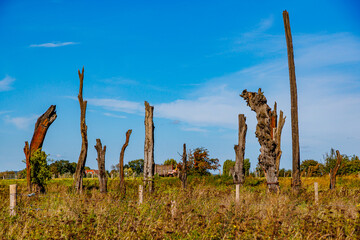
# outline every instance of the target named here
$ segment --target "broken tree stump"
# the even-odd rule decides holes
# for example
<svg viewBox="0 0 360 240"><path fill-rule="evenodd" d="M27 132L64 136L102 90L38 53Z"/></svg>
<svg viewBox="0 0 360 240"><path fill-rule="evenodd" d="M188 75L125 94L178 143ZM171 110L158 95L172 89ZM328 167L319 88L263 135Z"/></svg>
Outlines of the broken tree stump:
<svg viewBox="0 0 360 240"><path fill-rule="evenodd" d="M281 134L283 123L277 124L276 103L273 112L267 104L267 100L259 88L258 92L249 92L245 89L240 96L246 101L248 106L256 113L257 121L258 121L255 134L261 146L260 151L261 152L258 159L259 160L259 164L264 171L268 186L268 190L272 192L278 192L279 188L277 168L277 164L280 160L281 154L280 146ZM281 118L279 121L285 121L285 118Z"/></svg>
<svg viewBox="0 0 360 240"><path fill-rule="evenodd" d="M102 145L102 144L100 139L96 139L96 145L94 146L97 152L97 158L99 173L98 175L100 192L102 193L106 193L107 191L107 183L108 179L106 174L105 165L105 164L106 145L105 144L103 148Z"/></svg>
<svg viewBox="0 0 360 240"><path fill-rule="evenodd" d="M154 134L153 113L154 107L149 105L149 104L146 100L145 103L145 122L144 120L145 128L145 133L144 154L144 184L145 188L148 187L149 193L153 192L154 186L153 175L154 177L154 168L155 164L154 159Z"/></svg>
<svg viewBox="0 0 360 240"><path fill-rule="evenodd" d="M29 145L27 141L25 143L24 152L26 159L27 182L27 187L29 192L32 191L31 174L31 155L35 153L37 150L42 148L45 137L48 130L51 125L55 120L57 118L56 109L56 105L51 105L44 114L41 115L37 120L34 131L31 141L30 146Z"/></svg>
<svg viewBox="0 0 360 240"><path fill-rule="evenodd" d="M74 187L75 189L78 193L82 193L83 187L83 176L87 155L88 146L87 133L87 126L85 121L86 113L87 101L83 101L83 86L84 70L84 66L81 73L79 69L78 72L80 83L78 98L80 106L81 113L80 116L80 129L81 133L82 141L81 149L77 165L75 173L74 182Z"/></svg>
<svg viewBox="0 0 360 240"><path fill-rule="evenodd" d="M132 131L130 128L126 133L126 140L121 150L119 162L119 167L120 175L119 173L120 179L120 191L123 195L123 197L125 197L126 191L125 181L124 170L124 154L129 142L130 136L132 132Z"/></svg>
<svg viewBox="0 0 360 240"><path fill-rule="evenodd" d="M339 151L337 149L336 153L337 157L337 161L333 169L330 170L330 189L335 189L336 181L336 175L341 165L342 161L342 157Z"/></svg>
<svg viewBox="0 0 360 240"><path fill-rule="evenodd" d="M182 188L185 189L186 189L187 183L187 158L186 149L186 145L184 142L183 147L182 161L183 161L181 168L181 171L179 175L179 177L182 183Z"/></svg>
<svg viewBox="0 0 360 240"><path fill-rule="evenodd" d="M289 17L288 11L287 13L286 9L283 13L284 26L287 45L288 60L289 72L290 85L291 103L291 118L292 140L292 165L293 167L292 186L294 193L298 193L300 189L301 185L300 170L300 154L299 139L298 116L297 88L296 81L295 68L293 48L292 38Z"/></svg>
<svg viewBox="0 0 360 240"><path fill-rule="evenodd" d="M239 114L238 117L239 130L238 135L238 144L234 146L235 154L236 158L234 168L233 175L233 180L234 184L238 185L242 185L244 181L245 170L244 169L244 159L245 149L246 135L247 131L246 118L243 114Z"/></svg>

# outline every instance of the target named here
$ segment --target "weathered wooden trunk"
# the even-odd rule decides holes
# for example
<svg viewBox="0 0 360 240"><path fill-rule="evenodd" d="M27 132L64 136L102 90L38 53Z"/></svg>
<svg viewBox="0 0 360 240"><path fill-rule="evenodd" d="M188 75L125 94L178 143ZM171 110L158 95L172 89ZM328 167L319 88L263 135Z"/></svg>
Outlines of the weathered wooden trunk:
<svg viewBox="0 0 360 240"><path fill-rule="evenodd" d="M336 181L336 175L341 165L342 161L342 157L339 151L337 149L336 153L337 157L337 161L333 169L330 170L330 189L335 189Z"/></svg>
<svg viewBox="0 0 360 240"><path fill-rule="evenodd" d="M179 175L180 181L181 179L183 189L186 189L187 183L187 158L186 149L186 145L184 142L183 149L182 161L183 161L180 174Z"/></svg>
<svg viewBox="0 0 360 240"><path fill-rule="evenodd" d="M154 187L154 183L153 179L154 173L154 164L155 166L154 157L154 134L153 113L154 107L149 105L149 103L145 101L145 122L144 120L145 128L145 133L144 154L144 185L146 188L147 186L150 193L153 191Z"/></svg>
<svg viewBox="0 0 360 240"><path fill-rule="evenodd" d="M292 137L292 166L293 164L292 187L294 192L298 193L301 186L300 169L300 154L299 139L298 116L297 91L294 57L292 38L289 17L288 11L283 11L284 26L287 45L288 60L289 72L290 85L291 101L291 115Z"/></svg>
<svg viewBox="0 0 360 240"><path fill-rule="evenodd" d="M56 109L56 105L51 105L44 114L41 115L37 120L34 131L33 136L31 140L30 147L27 141L25 143L24 152L26 159L27 181L27 185L28 191L32 191L31 176L31 155L35 153L38 149L41 149L47 132L50 126L55 120L57 118ZM36 187L42 191L44 191L44 187L42 186L38 186Z"/></svg>
<svg viewBox="0 0 360 240"><path fill-rule="evenodd" d="M119 173L120 179L120 191L123 195L123 197L125 197L126 191L125 181L124 170L124 154L127 147L129 143L130 136L132 132L132 131L130 128L126 133L126 140L121 150L119 162L119 167L120 175Z"/></svg>
<svg viewBox="0 0 360 240"><path fill-rule="evenodd" d="M261 146L260 151L259 159L259 164L264 171L268 186L268 190L272 192L276 192L279 190L278 179L278 166L280 161L281 153L280 145L281 135L282 128L285 120L281 111L280 110L280 115L279 124L277 124L276 103L275 104L273 112L267 104L267 99L263 94L260 88L257 93L255 92L249 92L245 89L240 96L246 100L247 104L252 110L256 112L256 116L258 122L255 133Z"/></svg>
<svg viewBox="0 0 360 240"><path fill-rule="evenodd" d="M81 149L76 169L74 179L74 186L75 190L79 193L82 193L83 187L83 176L87 155L88 146L87 133L87 126L85 120L86 113L87 101L83 101L83 86L84 70L84 66L81 73L79 69L78 71L79 78L80 80L80 85L78 97L81 112L80 117L80 126L82 141Z"/></svg>
<svg viewBox="0 0 360 240"><path fill-rule="evenodd" d="M97 158L99 173L98 175L100 192L102 193L106 193L107 191L107 183L108 179L106 174L105 165L105 164L106 145L105 144L103 148L102 145L102 144L100 139L96 139L96 145L94 146L97 152Z"/></svg>
<svg viewBox="0 0 360 240"><path fill-rule="evenodd" d="M238 139L238 144L234 146L235 153L236 157L234 169L233 174L233 180L234 184L243 184L244 180L245 171L244 170L244 157L245 151L246 133L247 131L246 118L243 114L239 114L238 117L239 126Z"/></svg>

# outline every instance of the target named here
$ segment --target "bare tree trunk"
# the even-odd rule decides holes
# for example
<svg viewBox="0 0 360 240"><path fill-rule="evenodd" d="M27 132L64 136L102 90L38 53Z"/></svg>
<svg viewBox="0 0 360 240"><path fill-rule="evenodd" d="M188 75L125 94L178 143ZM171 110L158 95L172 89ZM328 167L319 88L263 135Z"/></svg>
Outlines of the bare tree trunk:
<svg viewBox="0 0 360 240"><path fill-rule="evenodd" d="M81 131L82 141L81 151L79 157L78 162L75 173L74 186L74 187L78 193L82 193L83 187L83 176L87 155L88 146L87 133L87 126L85 120L86 113L87 101L83 101L83 86L84 70L84 66L81 74L79 69L78 73L80 81L80 85L78 97L81 112L80 119L80 127Z"/></svg>
<svg viewBox="0 0 360 240"><path fill-rule="evenodd" d="M94 146L97 151L97 158L99 173L98 175L100 192L102 193L106 193L107 191L107 181L108 179L106 174L105 165L105 161L106 145L103 147L100 139L96 139L96 145Z"/></svg>
<svg viewBox="0 0 360 240"><path fill-rule="evenodd" d="M239 128L238 137L238 145L235 145L234 148L236 156L236 158L233 175L233 180L234 184L238 184L242 185L244 181L244 177L245 173L244 168L244 159L245 149L246 135L247 129L246 118L243 114L239 114L238 117Z"/></svg>
<svg viewBox="0 0 360 240"><path fill-rule="evenodd" d="M37 120L34 131L32 139L29 148L29 145L27 141L25 143L24 151L26 159L27 179L27 185L28 191L32 191L31 176L31 155L32 155L39 149L41 149L48 129L55 120L57 118L56 109L56 105L51 105L44 114L41 115ZM41 191L45 190L43 186L38 186L38 187Z"/></svg>
<svg viewBox="0 0 360 240"><path fill-rule="evenodd" d="M149 105L149 104L146 100L145 103L145 122L144 120L145 128L145 134L144 155L144 184L145 188L148 184L149 192L153 192L154 186L153 178L154 172L154 134L153 113L154 107Z"/></svg>
<svg viewBox="0 0 360 240"><path fill-rule="evenodd" d="M26 159L26 165L27 181L27 189L30 193L32 189L31 179L31 175L30 160L30 150L29 145L27 140L25 143L24 152Z"/></svg>
<svg viewBox="0 0 360 240"><path fill-rule="evenodd" d="M293 191L297 194L301 186L300 169L300 160L299 139L298 116L297 91L295 68L293 48L292 38L290 26L289 15L287 11L283 11L283 15L285 31L287 46L288 58L289 74L290 82L291 104L291 115L292 137L292 158L293 170L292 185Z"/></svg>
<svg viewBox="0 0 360 240"><path fill-rule="evenodd" d="M264 171L268 186L268 190L272 192L277 192L279 189L278 182L277 165L278 157L280 160L279 152L281 152L280 147L275 136L278 135L278 139L280 140L281 133L282 127L277 129L276 122L276 103L274 111L271 111L271 109L267 104L267 100L261 91L261 89L258 90L258 93L254 92L249 92L245 89L240 96L246 100L247 104L252 110L256 112L257 118L258 123L256 129L256 136L261 146L260 151L259 160L259 164ZM286 119L281 117L284 121Z"/></svg>
<svg viewBox="0 0 360 240"><path fill-rule="evenodd" d="M337 157L337 161L336 164L333 169L330 170L330 189L335 189L336 181L336 175L341 165L342 160L342 156L341 156L339 151L337 149L336 153Z"/></svg>
<svg viewBox="0 0 360 240"><path fill-rule="evenodd" d="M184 142L183 146L183 150L182 161L183 161L180 175L179 175L181 182L182 180L182 185L183 189L186 189L187 183L187 158L186 149L186 145Z"/></svg>
<svg viewBox="0 0 360 240"><path fill-rule="evenodd" d="M119 173L120 179L120 191L123 195L125 198L126 190L125 182L124 171L124 154L129 142L130 136L132 132L132 131L130 128L126 133L126 140L121 150L119 162L119 166L120 174Z"/></svg>

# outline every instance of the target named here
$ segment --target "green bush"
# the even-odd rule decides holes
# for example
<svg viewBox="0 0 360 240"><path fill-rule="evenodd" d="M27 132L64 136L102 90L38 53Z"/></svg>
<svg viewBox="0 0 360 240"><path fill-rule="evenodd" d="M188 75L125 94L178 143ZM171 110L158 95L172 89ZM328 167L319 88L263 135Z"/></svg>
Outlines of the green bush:
<svg viewBox="0 0 360 240"><path fill-rule="evenodd" d="M45 192L45 188L47 184L47 181L51 179L51 172L48 164L47 163L47 159L48 155L40 149L33 153L30 159L31 171L31 179L32 183L36 185L39 189L40 192Z"/></svg>

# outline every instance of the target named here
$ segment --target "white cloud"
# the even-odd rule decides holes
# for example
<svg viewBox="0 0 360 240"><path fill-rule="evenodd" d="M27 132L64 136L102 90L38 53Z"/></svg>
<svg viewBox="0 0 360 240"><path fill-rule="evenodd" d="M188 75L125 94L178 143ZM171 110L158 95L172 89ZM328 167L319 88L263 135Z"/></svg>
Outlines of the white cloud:
<svg viewBox="0 0 360 240"><path fill-rule="evenodd" d="M119 115L118 115L110 113L106 112L108 113L104 113L105 116L114 117L115 118L119 118L123 119L127 117Z"/></svg>
<svg viewBox="0 0 360 240"><path fill-rule="evenodd" d="M11 117L8 115L6 115L5 118L5 122L12 124L17 128L21 130L27 130L31 124L35 125L36 120L38 117L37 115L33 115L29 117Z"/></svg>
<svg viewBox="0 0 360 240"><path fill-rule="evenodd" d="M180 128L184 131L199 132L208 132L208 130L196 127L182 127L184 128Z"/></svg>
<svg viewBox="0 0 360 240"><path fill-rule="evenodd" d="M16 79L9 76L5 76L5 78L1 80L0 81L0 92L4 91L8 91L13 89L12 84L15 80Z"/></svg>
<svg viewBox="0 0 360 240"><path fill-rule="evenodd" d="M40 47L49 48L60 47L70 45L74 45L79 43L73 42L53 42L51 43L35 44L31 44L30 47Z"/></svg>

